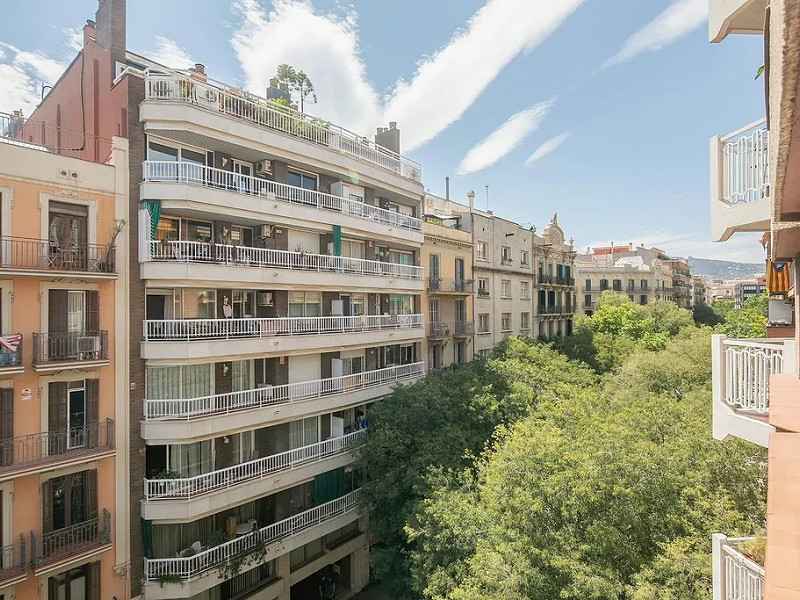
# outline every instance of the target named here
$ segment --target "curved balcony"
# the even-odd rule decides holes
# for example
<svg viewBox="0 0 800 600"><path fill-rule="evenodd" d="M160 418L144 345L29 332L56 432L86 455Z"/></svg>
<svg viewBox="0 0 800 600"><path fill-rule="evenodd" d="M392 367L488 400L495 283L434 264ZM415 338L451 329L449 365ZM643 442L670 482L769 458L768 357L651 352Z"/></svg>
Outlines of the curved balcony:
<svg viewBox="0 0 800 600"><path fill-rule="evenodd" d="M273 214L271 203L277 201L298 206L325 210L328 215L321 220L329 221L331 212L337 212L346 216L416 232L422 232L422 220L411 216L335 195L293 186L263 178L238 174L227 170L186 162L164 161L143 161L143 180L148 183L182 184L219 191L223 191L258 199L262 212Z"/></svg>
<svg viewBox="0 0 800 600"><path fill-rule="evenodd" d="M161 585L180 585L198 578L203 574L216 570L235 557L247 556L255 547L266 548L264 552L258 552L258 564L262 564L290 551L305 542L300 534L315 527L314 538L323 536L357 518L357 512L360 490L356 490L341 497L283 520L259 529L249 534L232 539L217 546L203 549L191 556L170 558L144 559L145 581Z"/></svg>
<svg viewBox="0 0 800 600"><path fill-rule="evenodd" d="M144 279L224 281L240 281L270 285L280 284L293 286L313 284L317 288L332 287L336 289L359 287L367 289L383 290L388 288L422 291L423 270L418 266L339 256L221 244L197 241L172 240L168 241L150 241L150 259L141 266ZM309 273L317 273L312 278Z"/></svg>

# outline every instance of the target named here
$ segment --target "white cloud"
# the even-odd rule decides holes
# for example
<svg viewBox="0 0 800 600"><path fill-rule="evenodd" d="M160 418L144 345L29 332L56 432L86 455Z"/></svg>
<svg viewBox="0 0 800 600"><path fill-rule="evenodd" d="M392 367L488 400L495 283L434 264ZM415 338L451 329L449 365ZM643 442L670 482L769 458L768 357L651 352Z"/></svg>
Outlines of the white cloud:
<svg viewBox="0 0 800 600"><path fill-rule="evenodd" d="M79 28L68 28L62 31L67 37L67 44L69 48L75 52L81 51L83 47L83 30Z"/></svg>
<svg viewBox="0 0 800 600"><path fill-rule="evenodd" d="M555 150L571 137L572 132L566 132L549 139L543 143L537 148L534 151L525 162L526 165L531 165L541 159Z"/></svg>
<svg viewBox="0 0 800 600"><path fill-rule="evenodd" d="M422 146L459 119L506 65L522 52L529 51L549 36L584 0L490 0L472 16L464 29L457 31L446 45L419 62L410 81L401 80L381 99L368 80L361 55L357 33L357 18L355 12L319 14L308 0L273 0L273 9L267 14L255 0L237 0L243 20L231 41L245 76L249 90L261 94L278 64L286 62L304 70L314 82L320 104L312 112L364 134L391 121L397 121L402 129L402 147L409 150Z"/></svg>
<svg viewBox="0 0 800 600"><path fill-rule="evenodd" d="M457 169L457 173L461 175L480 170L493 164L517 147L524 139L537 128L555 102L553 98L516 113L465 154Z"/></svg>
<svg viewBox="0 0 800 600"><path fill-rule="evenodd" d="M669 233L661 231L639 232L633 231L629 237L617 236L617 241L629 240L636 246L643 244L647 247L658 247L673 256L705 258L738 262L760 263L764 261L765 257L764 251L759 242L762 234L758 233L738 233L726 242L714 242L710 241L708 232ZM604 246L609 245L609 240L587 244L591 247ZM584 251L587 245L575 245L579 251Z"/></svg>
<svg viewBox="0 0 800 600"><path fill-rule="evenodd" d="M3 83L0 87L0 111L9 112L22 108L24 115L30 115L40 100L41 94L41 85L53 85L62 74L68 63L54 59L38 51L24 51L9 44L0 42L0 79Z"/></svg>
<svg viewBox="0 0 800 600"><path fill-rule="evenodd" d="M625 62L642 53L656 51L686 35L706 21L708 12L708 0L675 0L672 4L655 18L629 37L615 55L605 61L601 68L605 68Z"/></svg>
<svg viewBox="0 0 800 600"><path fill-rule="evenodd" d="M174 69L187 69L194 66L196 62L185 49L179 46L174 40L161 36L156 36L154 40L154 46L152 50L144 54L153 60L167 67Z"/></svg>

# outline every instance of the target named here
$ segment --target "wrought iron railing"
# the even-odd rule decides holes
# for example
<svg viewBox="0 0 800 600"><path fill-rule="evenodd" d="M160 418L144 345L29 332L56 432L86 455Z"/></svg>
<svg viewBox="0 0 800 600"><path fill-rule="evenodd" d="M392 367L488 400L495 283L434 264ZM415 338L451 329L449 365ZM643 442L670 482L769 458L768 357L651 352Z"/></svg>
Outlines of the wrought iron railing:
<svg viewBox="0 0 800 600"><path fill-rule="evenodd" d="M94 361L108 360L108 332L104 330L97 332L70 332L48 333L33 333L33 365L37 366L49 363Z"/></svg>
<svg viewBox="0 0 800 600"><path fill-rule="evenodd" d="M18 576L25 573L27 568L27 561L26 546L27 542L24 536L20 535L20 540L12 544L0 547L0 585L4 581Z"/></svg>
<svg viewBox="0 0 800 600"><path fill-rule="evenodd" d="M95 547L109 543L111 531L111 514L104 509L100 517L92 519L50 532L39 535L31 532L31 552L34 566L53 561L81 554Z"/></svg>
<svg viewBox="0 0 800 600"><path fill-rule="evenodd" d="M0 370L8 368L19 367L22 365L23 344L23 338L22 334L15 334L11 336L6 336L6 338L13 339L13 342L17 344L15 348L12 342L10 346L0 343ZM13 347L13 350L9 349Z"/></svg>
<svg viewBox="0 0 800 600"><path fill-rule="evenodd" d="M84 131L66 129L54 124L26 121L20 113L11 114L0 112L0 142L50 153L102 163L107 162L112 150L112 140L88 134Z"/></svg>
<svg viewBox="0 0 800 600"><path fill-rule="evenodd" d="M433 293L437 292L444 293L471 294L473 291L473 280L448 278L441 278L428 276L427 281L427 291Z"/></svg>
<svg viewBox="0 0 800 600"><path fill-rule="evenodd" d="M83 244L72 245L42 240L2 236L0 240L0 268L8 269L40 271L79 272L106 273L112 274L116 272L115 258L116 248L109 245Z"/></svg>

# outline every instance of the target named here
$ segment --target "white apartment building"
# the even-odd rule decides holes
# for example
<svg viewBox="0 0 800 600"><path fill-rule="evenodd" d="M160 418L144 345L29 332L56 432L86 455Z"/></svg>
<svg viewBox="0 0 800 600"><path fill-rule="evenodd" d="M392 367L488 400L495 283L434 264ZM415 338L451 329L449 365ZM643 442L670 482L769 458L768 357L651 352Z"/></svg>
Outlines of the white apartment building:
<svg viewBox="0 0 800 600"><path fill-rule="evenodd" d="M575 308L574 252L571 241L567 244L555 214L540 236L536 234L535 225L529 228L474 208L474 194L470 191L469 206L433 196L426 196L426 215L459 215L459 227L471 233L474 250L473 258L475 341L475 354L484 356L507 335L550 338L572 334L572 320Z"/></svg>

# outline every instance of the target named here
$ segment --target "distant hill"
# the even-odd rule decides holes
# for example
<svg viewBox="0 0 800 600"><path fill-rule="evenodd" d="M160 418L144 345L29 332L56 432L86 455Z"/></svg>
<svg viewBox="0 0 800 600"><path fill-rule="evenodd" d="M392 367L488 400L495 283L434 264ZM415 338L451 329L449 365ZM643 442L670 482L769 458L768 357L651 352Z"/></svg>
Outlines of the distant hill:
<svg viewBox="0 0 800 600"><path fill-rule="evenodd" d="M748 279L760 274L763 275L765 271L765 263L742 263L720 260L707 259L692 257L688 257L688 261L692 275L703 275L710 279Z"/></svg>

